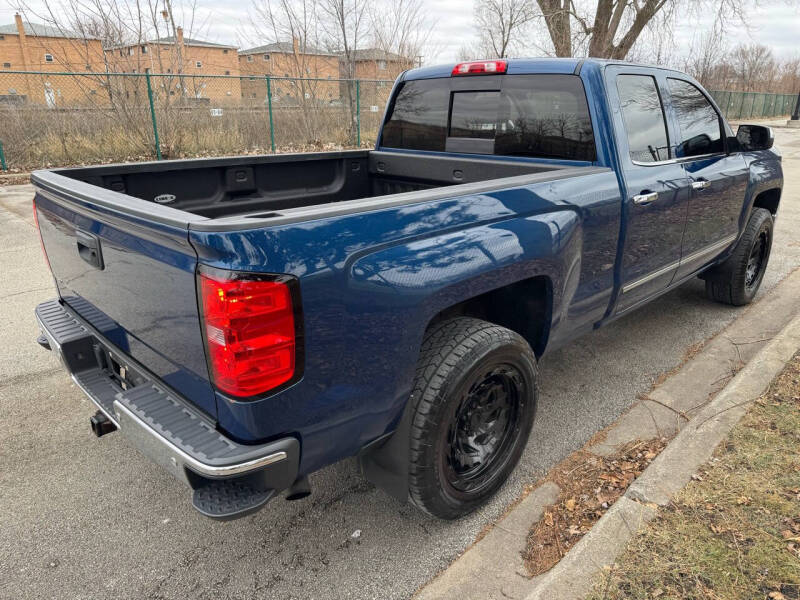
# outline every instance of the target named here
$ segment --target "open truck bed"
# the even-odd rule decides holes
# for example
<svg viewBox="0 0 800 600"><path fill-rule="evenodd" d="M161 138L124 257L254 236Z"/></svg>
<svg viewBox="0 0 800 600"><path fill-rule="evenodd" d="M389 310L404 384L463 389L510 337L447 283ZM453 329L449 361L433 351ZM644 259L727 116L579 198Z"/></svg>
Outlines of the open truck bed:
<svg viewBox="0 0 800 600"><path fill-rule="evenodd" d="M493 157L425 155L391 151L348 151L184 160L58 169L34 174L37 185L75 192L82 188L96 200L104 200L113 205L125 203L130 208L180 220L174 211L163 211L151 205L156 204L206 219L225 219L221 226L252 225L254 220L267 219L284 222L280 217L310 218L373 209L400 203L413 203L442 198L442 188L468 184L480 184L447 191L451 195L483 191L520 183L531 183L568 176L583 168L529 160L497 159ZM132 198L148 201L150 205L132 202ZM76 180L92 187L75 186ZM504 179L525 176L517 182ZM330 205L338 205L336 210L330 211ZM187 221L200 222L187 216Z"/></svg>

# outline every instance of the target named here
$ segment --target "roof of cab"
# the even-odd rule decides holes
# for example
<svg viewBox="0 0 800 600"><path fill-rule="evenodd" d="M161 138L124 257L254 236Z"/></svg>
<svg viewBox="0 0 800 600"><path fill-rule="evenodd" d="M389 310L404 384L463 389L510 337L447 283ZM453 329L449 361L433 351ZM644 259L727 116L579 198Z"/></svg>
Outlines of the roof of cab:
<svg viewBox="0 0 800 600"><path fill-rule="evenodd" d="M656 65L648 65L616 60L610 60L591 58L562 58L540 57L538 58L511 58L505 59L508 63L507 74L541 74L545 73L558 74L573 74L579 70L579 66L589 64L599 67L611 64L625 64L651 68L664 69ZM450 76L455 65L460 63L451 63L413 69L406 72L403 79L409 80L439 78Z"/></svg>

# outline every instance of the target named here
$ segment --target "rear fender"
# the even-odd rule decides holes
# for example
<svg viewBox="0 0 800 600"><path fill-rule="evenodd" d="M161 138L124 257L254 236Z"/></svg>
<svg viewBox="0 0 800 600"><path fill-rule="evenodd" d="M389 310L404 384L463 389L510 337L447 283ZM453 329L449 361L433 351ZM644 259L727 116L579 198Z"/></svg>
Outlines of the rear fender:
<svg viewBox="0 0 800 600"><path fill-rule="evenodd" d="M562 319L578 284L582 236L577 213L566 210L508 220L452 232L391 247L364 257L354 262L350 271L353 285L363 286L364 296L374 300L377 295L383 296L382 302L402 304L409 296L424 314L410 321L421 324L411 335L416 348L420 348L426 330L432 319L449 307L491 291L534 277L544 276L550 280L552 293L552 323ZM362 449L358 457L361 470L365 477L401 501L407 500L408 480L409 433L414 411L413 402L406 401L401 407L389 431Z"/></svg>

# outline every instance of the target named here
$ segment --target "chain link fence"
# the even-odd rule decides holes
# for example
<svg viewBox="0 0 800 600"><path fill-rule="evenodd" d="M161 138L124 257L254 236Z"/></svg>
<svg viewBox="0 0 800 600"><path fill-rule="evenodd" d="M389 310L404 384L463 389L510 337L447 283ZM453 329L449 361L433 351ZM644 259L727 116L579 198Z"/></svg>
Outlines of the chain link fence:
<svg viewBox="0 0 800 600"><path fill-rule="evenodd" d="M0 71L0 169L26 170L59 166L173 158L327 150L339 148L373 147L393 82L385 80L355 80L244 76L126 73L57 73ZM728 119L766 118L790 115L797 95L718 91L711 93Z"/></svg>
<svg viewBox="0 0 800 600"><path fill-rule="evenodd" d="M712 91L711 94L727 119L734 120L757 118L775 118L791 115L798 98L798 94L778 94L730 91Z"/></svg>
<svg viewBox="0 0 800 600"><path fill-rule="evenodd" d="M174 158L325 150L349 147L368 147L374 145L392 83L384 80L350 80L247 76L204 76L177 74L115 74L18 72L0 71L0 167L24 170L57 166Z"/></svg>

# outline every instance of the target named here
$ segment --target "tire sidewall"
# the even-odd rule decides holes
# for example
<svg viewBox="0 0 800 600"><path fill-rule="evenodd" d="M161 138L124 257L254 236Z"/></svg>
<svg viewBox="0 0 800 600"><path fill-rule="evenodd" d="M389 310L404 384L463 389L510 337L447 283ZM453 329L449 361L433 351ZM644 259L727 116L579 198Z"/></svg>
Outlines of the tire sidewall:
<svg viewBox="0 0 800 600"><path fill-rule="evenodd" d="M520 339L511 339L508 343L478 346L462 360L449 372L441 389L435 420L438 425L433 443L426 461L432 467L430 475L436 479L431 482L439 492L439 502L449 511L468 512L484 502L500 488L519 460L526 445L534 419L538 397L538 377L536 364L526 343ZM463 492L452 487L447 479L444 466L448 449L448 432L463 397L474 380L476 373L504 364L511 365L519 371L525 386L520 413L513 434L515 438L512 445L498 463L492 467L493 475L477 492Z"/></svg>
<svg viewBox="0 0 800 600"><path fill-rule="evenodd" d="M771 248L774 235L773 219L770 213L764 210L760 210L754 216L753 234L749 244L746 245L746 251L742 256L742 293L748 302L754 298L758 291L762 283L768 264L771 253ZM762 232L767 232L767 245L762 263L755 283L749 287L746 284L746 270L750 255Z"/></svg>

